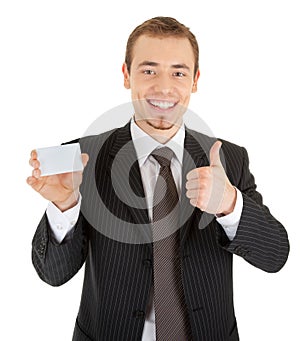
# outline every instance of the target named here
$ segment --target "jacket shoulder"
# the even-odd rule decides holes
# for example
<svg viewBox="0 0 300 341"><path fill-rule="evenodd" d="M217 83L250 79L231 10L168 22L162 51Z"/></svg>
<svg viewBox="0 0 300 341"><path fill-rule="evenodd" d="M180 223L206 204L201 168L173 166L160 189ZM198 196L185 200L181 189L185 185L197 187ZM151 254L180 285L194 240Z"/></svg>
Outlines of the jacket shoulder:
<svg viewBox="0 0 300 341"><path fill-rule="evenodd" d="M245 148L241 146L229 141L222 138L207 135L197 131L190 129L186 129L187 133L194 137L196 140L200 142L204 150L209 153L209 151L212 145L217 141L221 141L222 145L221 149L224 154L229 155L234 155L237 157L242 156L245 152Z"/></svg>
<svg viewBox="0 0 300 341"><path fill-rule="evenodd" d="M75 143L79 143L85 145L89 144L93 144L96 142L100 142L104 141L110 136L117 131L117 127L116 129L113 129L100 134L90 135L85 136L78 138L65 142L62 143L62 145L70 144Z"/></svg>

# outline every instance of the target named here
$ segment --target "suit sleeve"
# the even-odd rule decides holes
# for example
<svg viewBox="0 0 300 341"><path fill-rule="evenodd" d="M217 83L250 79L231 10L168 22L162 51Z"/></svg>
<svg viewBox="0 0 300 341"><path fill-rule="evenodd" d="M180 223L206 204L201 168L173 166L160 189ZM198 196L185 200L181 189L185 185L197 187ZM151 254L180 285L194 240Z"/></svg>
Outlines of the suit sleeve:
<svg viewBox="0 0 300 341"><path fill-rule="evenodd" d="M40 278L47 283L53 286L58 286L63 284L73 277L79 270L83 264L86 258L88 250L88 234L86 230L86 223L82 215L80 215L77 223L75 226L72 237L66 239L60 244L56 243L54 239L51 235L49 223L45 213L38 226L32 242L32 262Z"/></svg>
<svg viewBox="0 0 300 341"><path fill-rule="evenodd" d="M247 152L244 148L240 148L242 155L242 165L239 179L236 179L236 185L242 193L243 197L243 208L241 217L235 238L230 242L226 236L218 231L219 235L219 241L226 250L242 257L251 264L267 272L276 272L280 270L287 260L289 252L289 243L287 233L283 225L272 216L267 206L264 205L262 197L260 193L256 191L256 186L254 178L249 169L249 161Z"/></svg>

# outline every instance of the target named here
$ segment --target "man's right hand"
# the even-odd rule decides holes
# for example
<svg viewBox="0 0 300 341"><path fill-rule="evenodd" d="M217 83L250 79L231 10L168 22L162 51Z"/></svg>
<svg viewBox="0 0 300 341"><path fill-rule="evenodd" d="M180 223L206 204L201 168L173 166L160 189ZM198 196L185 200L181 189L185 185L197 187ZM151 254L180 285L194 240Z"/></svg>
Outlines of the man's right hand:
<svg viewBox="0 0 300 341"><path fill-rule="evenodd" d="M37 153L34 149L31 153L31 157L28 163L33 167L32 176L27 178L27 182L33 189L39 193L46 199L53 202L62 212L67 210L71 208L77 204L79 196L79 187L82 181L82 171L59 174L48 176L41 176L40 166L40 162L37 158ZM88 154L82 153L82 158L83 166L86 166L89 158Z"/></svg>

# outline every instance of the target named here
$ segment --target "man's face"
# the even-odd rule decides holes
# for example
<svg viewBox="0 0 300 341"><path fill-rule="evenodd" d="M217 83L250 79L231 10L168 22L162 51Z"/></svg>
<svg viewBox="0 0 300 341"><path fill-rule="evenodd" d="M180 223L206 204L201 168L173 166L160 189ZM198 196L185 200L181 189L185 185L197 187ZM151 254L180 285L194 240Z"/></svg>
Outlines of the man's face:
<svg viewBox="0 0 300 341"><path fill-rule="evenodd" d="M177 131L182 122L182 117L188 107L191 93L196 92L197 88L197 82L200 74L198 70L194 78L194 54L190 43L187 38L159 38L142 35L136 42L133 49L133 57L129 75L126 64L123 64L124 84L127 89L131 89L131 95L135 111L135 120L142 129L149 133L162 133L170 135Z"/></svg>

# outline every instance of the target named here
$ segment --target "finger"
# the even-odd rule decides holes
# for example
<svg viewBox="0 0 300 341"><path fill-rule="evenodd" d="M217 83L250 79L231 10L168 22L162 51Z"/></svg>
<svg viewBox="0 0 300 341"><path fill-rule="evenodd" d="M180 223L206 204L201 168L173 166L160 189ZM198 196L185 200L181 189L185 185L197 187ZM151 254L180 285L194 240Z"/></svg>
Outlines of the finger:
<svg viewBox="0 0 300 341"><path fill-rule="evenodd" d="M197 199L193 199L195 198L191 199L190 200L190 204L195 207L197 207Z"/></svg>
<svg viewBox="0 0 300 341"><path fill-rule="evenodd" d="M36 150L32 150L30 155L31 157L31 159L37 159L37 154Z"/></svg>
<svg viewBox="0 0 300 341"><path fill-rule="evenodd" d="M30 167L31 165L34 169L38 169L40 166L40 162L38 160L34 159L30 159L29 161Z"/></svg>
<svg viewBox="0 0 300 341"><path fill-rule="evenodd" d="M191 199L195 199L197 200L199 195L199 191L197 190L187 190L186 194L187 198Z"/></svg>
<svg viewBox="0 0 300 341"><path fill-rule="evenodd" d="M187 174L186 178L188 181L193 180L199 179L199 176L198 169L196 168L192 170Z"/></svg>
<svg viewBox="0 0 300 341"><path fill-rule="evenodd" d="M42 178L40 178L38 179L33 176L31 176L27 178L27 184L31 186L31 188L38 192L40 192L41 188L42 188L44 183L44 179Z"/></svg>
<svg viewBox="0 0 300 341"><path fill-rule="evenodd" d="M216 141L213 145L210 150L210 166L222 166L220 158L220 154L219 154L221 146L222 146L222 142L220 141Z"/></svg>
<svg viewBox="0 0 300 341"><path fill-rule="evenodd" d="M35 177L31 176L27 178L26 181L28 185L32 186L38 181Z"/></svg>
<svg viewBox="0 0 300 341"><path fill-rule="evenodd" d="M40 169L34 169L32 172L32 176L37 179L39 179L41 177L41 173Z"/></svg>
<svg viewBox="0 0 300 341"><path fill-rule="evenodd" d="M188 180L186 183L186 188L187 190L196 189L200 187L200 185L198 179L194 180Z"/></svg>
<svg viewBox="0 0 300 341"><path fill-rule="evenodd" d="M30 154L29 165L32 166L33 166L33 162L37 160L37 154L35 150L32 150Z"/></svg>
<svg viewBox="0 0 300 341"><path fill-rule="evenodd" d="M196 181L194 180L200 181L201 179L201 181L206 178L209 178L211 175L211 167L205 166L206 167L202 167L196 168L191 171L187 174L187 181Z"/></svg>

